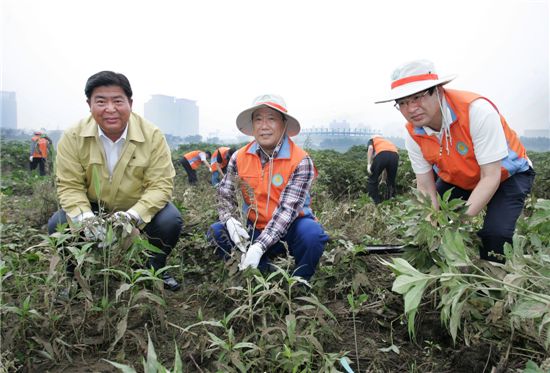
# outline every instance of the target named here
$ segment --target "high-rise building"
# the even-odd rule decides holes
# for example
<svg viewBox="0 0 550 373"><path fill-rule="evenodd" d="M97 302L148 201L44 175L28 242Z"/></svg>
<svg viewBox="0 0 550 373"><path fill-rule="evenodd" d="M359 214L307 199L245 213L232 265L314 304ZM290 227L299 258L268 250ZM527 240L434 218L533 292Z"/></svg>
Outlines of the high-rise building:
<svg viewBox="0 0 550 373"><path fill-rule="evenodd" d="M177 98L170 96L157 94L151 96L151 99L144 104L144 117L159 127L164 133L182 137L199 135L199 111L195 101L183 98Z"/></svg>
<svg viewBox="0 0 550 373"><path fill-rule="evenodd" d="M1 98L0 107L1 116L0 121L0 128L17 128L17 113L16 92L0 91Z"/></svg>

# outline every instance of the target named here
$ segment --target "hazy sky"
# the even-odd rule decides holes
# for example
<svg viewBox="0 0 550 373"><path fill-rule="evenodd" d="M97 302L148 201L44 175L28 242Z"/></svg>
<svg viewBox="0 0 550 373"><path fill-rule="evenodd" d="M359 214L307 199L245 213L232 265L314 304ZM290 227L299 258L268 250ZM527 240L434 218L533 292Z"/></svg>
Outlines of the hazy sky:
<svg viewBox="0 0 550 373"><path fill-rule="evenodd" d="M101 70L121 71L130 79L134 93L134 111L143 114L143 105L154 93L196 100L200 111L200 133L207 136L219 130L219 136L236 135L235 119L238 113L248 107L255 96L265 93L278 93L285 98L291 114L299 119L303 127L326 126L331 120L347 120L353 125L362 123L389 135L402 135L403 118L390 104L373 104L389 88L391 72L399 64L417 58L433 59L439 75L459 74L449 87L474 91L485 95L493 101L516 130L549 128L549 0L462 0L458 1L426 0L366 1L282 0L269 2L260 0L150 0L101 0L89 1L65 0L1 0L2 47L1 90L17 92L18 127L64 129L89 113L83 90L87 77Z"/></svg>

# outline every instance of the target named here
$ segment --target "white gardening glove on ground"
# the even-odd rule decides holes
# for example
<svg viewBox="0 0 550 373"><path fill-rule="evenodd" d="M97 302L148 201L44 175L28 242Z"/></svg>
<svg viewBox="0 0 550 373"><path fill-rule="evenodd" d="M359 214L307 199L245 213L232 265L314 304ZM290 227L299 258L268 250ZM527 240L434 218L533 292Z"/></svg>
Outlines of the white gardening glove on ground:
<svg viewBox="0 0 550 373"><path fill-rule="evenodd" d="M261 245L258 243L253 243L250 247L246 253L241 257L241 262L238 268L242 271L249 267L257 268L261 258L263 255L263 251Z"/></svg>
<svg viewBox="0 0 550 373"><path fill-rule="evenodd" d="M243 227L241 223L235 218L231 217L226 223L226 227L229 234L230 238L240 251L246 252L246 243L250 237L247 231Z"/></svg>

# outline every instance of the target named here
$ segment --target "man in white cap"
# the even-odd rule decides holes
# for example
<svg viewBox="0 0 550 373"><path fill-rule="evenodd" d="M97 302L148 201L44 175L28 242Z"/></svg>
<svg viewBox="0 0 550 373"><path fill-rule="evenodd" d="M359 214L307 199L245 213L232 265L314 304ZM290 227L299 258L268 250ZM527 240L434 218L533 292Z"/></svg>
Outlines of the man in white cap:
<svg viewBox="0 0 550 373"><path fill-rule="evenodd" d="M467 201L467 215L474 216L487 206L483 228L478 232L483 244L480 250L480 258L498 262L504 262L503 247L505 242L511 243L516 223L524 205L525 198L530 192L535 174L524 147L516 134L509 126L494 104L486 98L475 93L442 88L456 76L439 78L431 61L425 60L416 60L397 67L392 76L391 91L381 100L375 103L395 101L395 106L407 120L405 142L412 167L416 175L418 190L431 198L433 205L438 208L437 194L441 195L449 189L454 188L450 198L461 198ZM435 179L433 171L438 175Z"/></svg>
<svg viewBox="0 0 550 373"><path fill-rule="evenodd" d="M211 226L211 237L219 248L218 253L227 259L235 246L243 252L239 268L243 270L249 267L266 270L270 259L287 251L281 241L286 241L290 253L295 259L295 275L309 280L314 273L327 241L328 237L310 209L310 200L309 191L317 172L309 155L289 138L298 134L300 130L300 123L288 113L286 104L280 96L268 94L256 98L252 106L239 114L236 121L238 129L246 135L254 136L254 140L233 154L227 167L227 171L218 188L219 203L218 208L220 220ZM238 219L236 190L239 186L244 202L243 210L246 217L246 230ZM252 243L248 248L249 232L252 238Z"/></svg>

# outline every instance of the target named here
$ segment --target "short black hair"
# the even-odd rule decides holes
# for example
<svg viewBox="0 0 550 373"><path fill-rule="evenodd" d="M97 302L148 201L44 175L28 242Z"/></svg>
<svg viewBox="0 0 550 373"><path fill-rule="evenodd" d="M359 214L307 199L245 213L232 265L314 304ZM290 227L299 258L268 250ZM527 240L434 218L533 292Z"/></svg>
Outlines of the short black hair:
<svg viewBox="0 0 550 373"><path fill-rule="evenodd" d="M130 83L126 76L120 73L116 73L112 71L101 71L89 77L86 83L85 90L85 94L88 100L90 99L93 92L95 88L102 86L118 86L122 88L128 99L132 99L132 91Z"/></svg>
<svg viewBox="0 0 550 373"><path fill-rule="evenodd" d="M209 151L205 151L205 153L207 156L207 158L210 158L211 156L211 152Z"/></svg>

